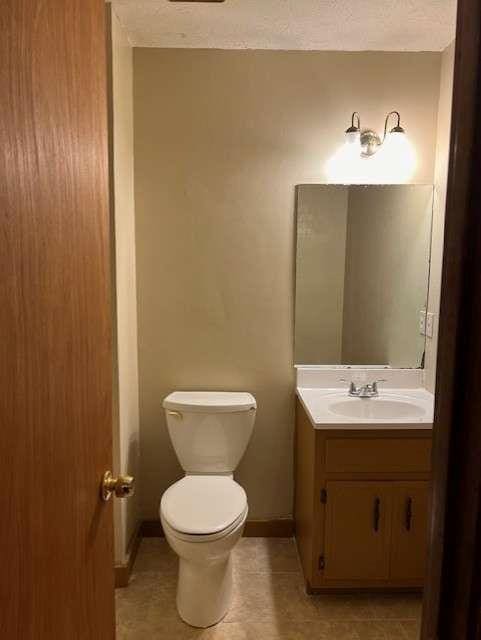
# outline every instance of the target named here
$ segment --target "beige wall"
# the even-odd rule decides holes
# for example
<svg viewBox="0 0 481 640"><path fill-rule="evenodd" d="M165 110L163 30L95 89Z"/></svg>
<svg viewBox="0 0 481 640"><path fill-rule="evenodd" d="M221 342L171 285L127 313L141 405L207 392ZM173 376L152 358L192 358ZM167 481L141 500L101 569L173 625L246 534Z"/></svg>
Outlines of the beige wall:
<svg viewBox="0 0 481 640"><path fill-rule="evenodd" d="M448 166L449 158L450 135L454 61L454 41L442 54L437 133L435 172L435 200L432 239L432 252L428 311L435 314L434 330L432 339L427 338L426 347L426 374L425 382L428 389L434 392L435 386L439 310L441 283L444 229Z"/></svg>
<svg viewBox="0 0 481 640"><path fill-rule="evenodd" d="M119 473L129 473L138 477L139 436L139 421L137 347L137 305L136 292L135 235L133 153L133 60L132 49L115 15L112 10L112 58L113 190L115 259L116 361L114 386L117 390L114 413L117 417L114 427L114 472ZM139 518L138 494L127 500L115 500L115 557L117 563L125 563L128 544Z"/></svg>
<svg viewBox="0 0 481 640"><path fill-rule="evenodd" d="M181 474L168 438L160 400L174 388L245 389L257 396L259 411L252 442L236 475L248 493L251 519L292 514L292 474L294 393L293 349L294 285L294 206L295 184L326 181L323 166L340 145L352 111L360 109L364 124L381 130L386 112L396 107L418 151L417 182L431 183L433 179L440 55L428 53L357 53L135 49L134 56L135 178L139 321L139 362L142 472L142 516L157 517L160 493Z"/></svg>
<svg viewBox="0 0 481 640"><path fill-rule="evenodd" d="M386 364L399 368L421 367L425 341L419 330L419 317L421 310L426 309L428 286L430 242L433 196L432 186L389 186L349 187L349 196L346 250L346 275L344 293L343 362L351 364Z"/></svg>
<svg viewBox="0 0 481 640"><path fill-rule="evenodd" d="M297 192L296 265L295 301L295 363L300 364L337 364L342 362L343 306L346 256L346 228L348 208L348 186L321 188L317 185L300 185Z"/></svg>

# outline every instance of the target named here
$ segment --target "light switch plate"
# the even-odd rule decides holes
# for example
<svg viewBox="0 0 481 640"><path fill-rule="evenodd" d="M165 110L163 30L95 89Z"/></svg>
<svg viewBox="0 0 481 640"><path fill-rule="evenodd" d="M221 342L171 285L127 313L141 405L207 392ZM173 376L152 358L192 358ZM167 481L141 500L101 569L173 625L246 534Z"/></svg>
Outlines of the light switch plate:
<svg viewBox="0 0 481 640"><path fill-rule="evenodd" d="M425 309L420 311L419 320L419 331L420 335L426 335L426 313Z"/></svg>
<svg viewBox="0 0 481 640"><path fill-rule="evenodd" d="M426 336L431 338L433 337L434 325L434 318L435 314L430 312L426 314Z"/></svg>

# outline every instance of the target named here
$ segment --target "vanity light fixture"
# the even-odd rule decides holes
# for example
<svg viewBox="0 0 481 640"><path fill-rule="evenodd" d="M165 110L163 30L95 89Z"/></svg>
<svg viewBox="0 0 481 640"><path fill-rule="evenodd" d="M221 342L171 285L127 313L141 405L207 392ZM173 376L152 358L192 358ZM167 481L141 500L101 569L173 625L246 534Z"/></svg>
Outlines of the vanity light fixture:
<svg viewBox="0 0 481 640"><path fill-rule="evenodd" d="M385 142L388 134L388 124L391 116L397 116L397 123L389 132L389 136L405 135L405 131L400 122L400 115L398 111L390 111L385 118L384 134L382 140L378 134L373 129L361 129L360 117L358 112L353 112L351 120L351 126L345 132L347 144L359 144L361 157L368 158L374 155Z"/></svg>

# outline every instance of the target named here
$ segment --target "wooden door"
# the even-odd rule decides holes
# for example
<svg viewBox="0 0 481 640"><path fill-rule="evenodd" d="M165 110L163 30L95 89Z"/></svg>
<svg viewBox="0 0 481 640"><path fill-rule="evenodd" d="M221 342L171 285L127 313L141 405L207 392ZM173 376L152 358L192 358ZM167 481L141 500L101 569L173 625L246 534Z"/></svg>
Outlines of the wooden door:
<svg viewBox="0 0 481 640"><path fill-rule="evenodd" d="M389 571L389 556L392 503L390 483L353 481L337 481L327 483L327 502L325 544L325 561L324 578L329 579L366 580L387 579Z"/></svg>
<svg viewBox="0 0 481 640"><path fill-rule="evenodd" d="M393 483L393 512L390 577L394 579L405 580L423 580L425 571L427 548L428 487L428 483L424 481L418 482Z"/></svg>
<svg viewBox="0 0 481 640"><path fill-rule="evenodd" d="M98 499L101 474L112 465L111 384L112 375L109 264L109 231L104 0L40 0L3 0L0 7L0 274L0 416L1 494L0 507L0 637L6 640L105 640L114 638L114 603L112 505Z"/></svg>

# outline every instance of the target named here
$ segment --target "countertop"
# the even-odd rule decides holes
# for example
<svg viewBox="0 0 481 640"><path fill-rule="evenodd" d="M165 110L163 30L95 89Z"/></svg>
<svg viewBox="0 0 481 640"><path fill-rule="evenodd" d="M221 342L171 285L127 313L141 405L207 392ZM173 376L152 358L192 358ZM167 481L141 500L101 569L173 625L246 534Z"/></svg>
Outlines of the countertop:
<svg viewBox="0 0 481 640"><path fill-rule="evenodd" d="M379 391L379 397L364 399L349 397L347 389L335 388L315 388L297 387L296 393L314 428L318 429L341 430L370 430L377 429L381 430L400 429L432 429L434 409L434 396L424 388L391 388ZM422 415L417 415L392 418L350 417L329 411L329 405L334 400L338 402L344 401L356 403L374 403L383 400L397 400L415 405L415 411ZM367 410L370 406L366 405Z"/></svg>

